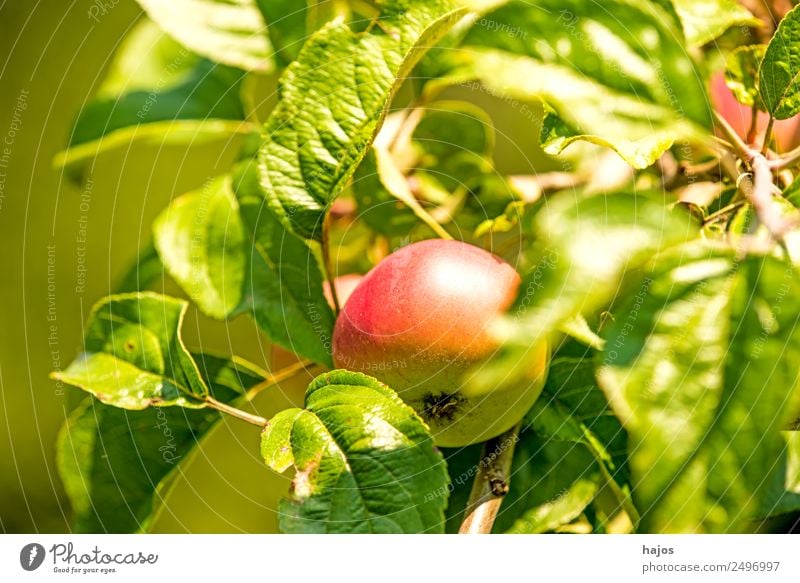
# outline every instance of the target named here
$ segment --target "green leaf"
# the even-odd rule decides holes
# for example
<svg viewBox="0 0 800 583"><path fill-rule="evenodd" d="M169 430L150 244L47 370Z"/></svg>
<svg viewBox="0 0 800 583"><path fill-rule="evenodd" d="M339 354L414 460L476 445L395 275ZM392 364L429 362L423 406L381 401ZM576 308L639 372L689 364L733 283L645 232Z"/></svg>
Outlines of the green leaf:
<svg viewBox="0 0 800 583"><path fill-rule="evenodd" d="M468 102L452 101L437 101L427 105L423 116L413 134L413 142L424 154L425 158L431 158L428 165L438 167L449 162L452 157L462 155L473 155L483 158L489 157L493 152L495 141L495 132L492 120L486 111Z"/></svg>
<svg viewBox="0 0 800 583"><path fill-rule="evenodd" d="M680 209L669 210L659 199L625 193L577 198L570 192L552 198L533 218L533 231L536 241L530 251L531 270L524 276L516 303L495 330L504 342L503 348L493 360L476 371L470 382L480 387L497 386L515 382L526 375L529 359L536 354L534 348L565 323L579 314L586 314L608 302L618 291L619 284L625 272L641 266L656 252L691 239L698 233L697 225L691 217Z"/></svg>
<svg viewBox="0 0 800 583"><path fill-rule="evenodd" d="M800 204L800 176L796 177L790 185L785 188L782 195L787 201L796 207Z"/></svg>
<svg viewBox="0 0 800 583"><path fill-rule="evenodd" d="M740 103L751 106L756 102L758 95L758 72L766 50L766 45L751 45L738 48L729 54L726 65L725 78L726 83Z"/></svg>
<svg viewBox="0 0 800 583"><path fill-rule="evenodd" d="M354 174L352 186L353 194L359 208L359 219L363 220L370 228L379 233L389 236L403 236L411 232L419 223L419 219L412 210L399 199L392 195L383 183L378 172L375 149L370 148Z"/></svg>
<svg viewBox="0 0 800 583"><path fill-rule="evenodd" d="M796 6L783 19L766 49L759 74L759 84L760 92L766 108L776 119L786 119L792 117L800 111L800 80L797 73L800 68L800 54L796 49L800 41L800 9Z"/></svg>
<svg viewBox="0 0 800 583"><path fill-rule="evenodd" d="M412 145L419 151L418 174L420 182L435 182L440 189L452 193L478 191L485 177L496 175L492 155L495 143L494 124L486 111L470 103L454 101L438 101L429 105L413 134Z"/></svg>
<svg viewBox="0 0 800 583"><path fill-rule="evenodd" d="M800 431L795 430L783 432L783 435L786 442L786 470L784 474L783 486L785 490L778 503L775 507L771 508L770 514L774 515L780 513L796 512L800 511Z"/></svg>
<svg viewBox="0 0 800 583"><path fill-rule="evenodd" d="M315 1L279 0L255 0L267 24L267 31L271 42L275 50L275 58L283 68L296 58L307 36L307 22L309 9L311 4L317 5Z"/></svg>
<svg viewBox="0 0 800 583"><path fill-rule="evenodd" d="M800 355L800 292L794 267L771 257L738 259L733 250L700 242L676 249L657 258L654 267L644 275L635 297L631 294L605 332L606 347L597 378L628 432L633 491L643 514L644 531L721 532L738 531L755 517L768 491L784 446L779 431L798 408L798 359Z"/></svg>
<svg viewBox="0 0 800 583"><path fill-rule="evenodd" d="M321 22L329 20L333 15L336 3L322 0L261 0L255 0L267 24L267 31L275 52L275 58L280 66L284 67L296 59L305 41Z"/></svg>
<svg viewBox="0 0 800 583"><path fill-rule="evenodd" d="M514 229L522 230L522 222L527 212L532 211L532 204L522 201L515 201L508 204L501 214L493 218L487 219L481 222L475 230L474 237L480 237L492 233L504 233L512 231ZM510 177L509 184L511 188L515 190L517 196L523 197L526 196L519 187L519 177ZM541 194L540 188L537 196ZM539 188L537 184L535 188Z"/></svg>
<svg viewBox="0 0 800 583"><path fill-rule="evenodd" d="M148 525L182 463L195 452L199 443L221 417L217 411L157 408L141 411L131 411L103 405L88 397L70 416L60 431L56 447L58 471L73 509L72 530L78 533L127 533L146 530ZM204 379L216 399L227 403L240 396L249 388L264 380L260 373L242 362L206 355L194 355Z"/></svg>
<svg viewBox="0 0 800 583"><path fill-rule="evenodd" d="M705 86L667 14L655 4L622 0L605 3L602 10L592 3L581 0L545 0L534 4L518 1L507 3L478 22L463 41L467 49L453 56L456 66L448 81L478 79L490 91L506 99L542 100L558 118L545 125L543 142L548 153L558 153L576 140L585 140L613 148L630 164L639 168L649 166L677 140L703 140L711 123Z"/></svg>
<svg viewBox="0 0 800 583"><path fill-rule="evenodd" d="M220 176L209 181L200 189L179 197L157 218L153 226L155 244L162 261L172 277L176 280L203 312L215 318L223 319L236 310L242 300L247 258L245 235L229 176Z"/></svg>
<svg viewBox="0 0 800 583"><path fill-rule="evenodd" d="M222 319L242 314L250 315L271 340L291 351L331 367L330 345L334 321L333 313L323 294L322 277L313 252L305 242L287 232L266 208L258 186L255 161L245 161L236 166L233 176L224 175L211 180L201 189L181 196L159 216L154 225L155 243L162 261L170 274L203 312L215 318Z"/></svg>
<svg viewBox="0 0 800 583"><path fill-rule="evenodd" d="M580 444L593 456L603 477L603 481L615 497L617 506L614 510L626 510L633 525L638 521L638 513L630 498L630 487L627 466L627 436L595 381L593 361L589 358L577 358L565 357L552 361L546 385L541 396L525 417L525 422L541 437L552 440ZM582 496L575 493L563 502L570 507L589 493L586 484L576 485ZM548 517L552 517L553 508L539 510Z"/></svg>
<svg viewBox="0 0 800 583"><path fill-rule="evenodd" d="M464 13L449 0L422 2L411 0L393 0L382 3L380 15L364 32L356 32L342 22L332 22L316 33L305 45L298 58L285 71L280 84L281 100L265 125L259 158L261 185L271 209L291 231L307 239L321 239L322 220L327 206L342 190L365 154L382 122L395 91L427 47L433 44Z"/></svg>
<svg viewBox="0 0 800 583"><path fill-rule="evenodd" d="M573 443L544 439L529 430L521 433L515 450L508 493L505 497L493 529L495 533L505 532L514 533L536 533L554 531L578 518L593 500L602 480L596 462L587 450Z"/></svg>
<svg viewBox="0 0 800 583"><path fill-rule="evenodd" d="M390 236L406 236L423 221L438 233L437 225L431 225L429 213L441 214L445 223L457 206L462 206L464 196L480 190L481 181L495 174L491 156L494 144L494 129L490 119L484 110L466 102L450 101L437 101L427 105L410 138L401 135L412 118L400 115L392 116L354 174L352 190L359 209L359 216L376 232ZM416 186L413 193L410 187L411 182ZM388 137L384 132L391 129Z"/></svg>
<svg viewBox="0 0 800 583"><path fill-rule="evenodd" d="M249 71L268 72L273 70L272 50L266 32L266 27L255 0L237 0L233 2L221 0L137 0L149 17L176 40L196 53L214 61Z"/></svg>
<svg viewBox="0 0 800 583"><path fill-rule="evenodd" d="M314 253L305 242L286 230L269 210L259 188L255 160L238 167L234 175L234 187L242 219L249 241L247 256L249 261L242 304L236 312L249 314L272 340L293 352L328 367L332 367L331 346L335 316L323 293L323 278Z"/></svg>
<svg viewBox="0 0 800 583"><path fill-rule="evenodd" d="M262 456L275 471L284 471L290 464L296 468L291 498L281 505L280 523L282 531L290 533L358 532L365 533L415 533L443 531L446 497L435 494L447 491L447 473L441 456L435 448L427 428L417 415L388 387L365 375L343 371L334 371L322 375L313 381L306 392L305 409L293 409L282 412L265 429L262 436Z"/></svg>
<svg viewBox="0 0 800 583"><path fill-rule="evenodd" d="M79 114L70 137L68 148L55 157L56 165L66 167L73 178L79 179L86 170L88 162L102 154L128 146L133 142L160 146L197 144L210 140L229 139L232 134L253 132L256 128L244 121L245 115L239 96L242 73L200 58L182 47L158 30L152 22L144 20L125 38L110 65L108 73L95 98L87 104Z"/></svg>
<svg viewBox="0 0 800 583"><path fill-rule="evenodd" d="M731 27L745 25L760 26L760 21L756 18L736 0L671 0L682 23L687 42L692 46L699 47L719 37Z"/></svg>
<svg viewBox="0 0 800 583"><path fill-rule="evenodd" d="M560 357L552 361L543 393L525 417L526 423L540 436L551 439L582 444L620 485L627 483L627 437L624 429L613 413L604 395L595 382L594 365L591 358Z"/></svg>
<svg viewBox="0 0 800 583"><path fill-rule="evenodd" d="M582 514L584 510L594 499L598 487L596 481L585 478L578 478L556 497L529 510L516 520L506 532L510 534L536 534L551 531L564 524L568 523Z"/></svg>
<svg viewBox="0 0 800 583"><path fill-rule="evenodd" d="M144 409L152 405L159 406L177 405L193 408L202 407L208 389L199 372L196 363L184 345L180 335L180 329L188 304L183 301L148 292L110 295L93 306L86 328L83 353L64 370L51 373L53 378L75 386L92 394L104 403L118 407L134 410Z"/></svg>
<svg viewBox="0 0 800 583"><path fill-rule="evenodd" d="M758 517L769 518L800 511L800 432L794 430L782 432L786 446L785 449L776 461L772 483L761 501Z"/></svg>

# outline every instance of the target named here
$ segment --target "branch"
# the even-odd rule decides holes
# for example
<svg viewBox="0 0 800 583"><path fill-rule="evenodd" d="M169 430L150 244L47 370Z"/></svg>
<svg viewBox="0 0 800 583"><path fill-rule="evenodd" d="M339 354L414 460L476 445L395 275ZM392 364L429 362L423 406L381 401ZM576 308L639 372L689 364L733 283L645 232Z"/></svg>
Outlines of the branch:
<svg viewBox="0 0 800 583"><path fill-rule="evenodd" d="M751 155L752 150L742 139L726 120L716 111L714 113L717 123L737 155L743 160L748 160Z"/></svg>
<svg viewBox="0 0 800 583"><path fill-rule="evenodd" d="M484 443L478 468L478 472L475 478L465 512L465 518L459 529L459 534L483 534L490 533L504 497L508 492L508 485L514 450L517 441L520 428L520 423L510 430Z"/></svg>
<svg viewBox="0 0 800 583"><path fill-rule="evenodd" d="M750 167L752 168L752 178L743 174L740 187L752 205L760 222L766 227L772 237L777 241L781 241L786 233L797 225L796 221L787 219L780 215L773 199L773 178L769 162L761 153L751 151Z"/></svg>
<svg viewBox="0 0 800 583"><path fill-rule="evenodd" d="M290 365L279 370L248 390L243 397L246 402L250 402L262 391L311 367L316 366L313 362L304 359ZM206 406L255 425L263 427L268 423L268 419L254 414L248 413L231 405L221 402L209 395L204 398Z"/></svg>
<svg viewBox="0 0 800 583"><path fill-rule="evenodd" d="M769 161L771 168L775 170L780 170L793 167L800 162L800 146L780 156L779 158Z"/></svg>
<svg viewBox="0 0 800 583"><path fill-rule="evenodd" d="M770 115L766 129L764 134L763 143L761 150L761 155L766 155L771 141L773 128L775 121L774 116Z"/></svg>
<svg viewBox="0 0 800 583"><path fill-rule="evenodd" d="M760 222L766 227L770 234L776 241L780 242L788 231L796 226L796 221L788 220L781 216L773 202L773 180L772 169L776 165L768 160L765 155L745 144L735 131L719 113L714 112L720 127L741 160L748 164L753 174L740 174L737 178L737 186L752 205Z"/></svg>

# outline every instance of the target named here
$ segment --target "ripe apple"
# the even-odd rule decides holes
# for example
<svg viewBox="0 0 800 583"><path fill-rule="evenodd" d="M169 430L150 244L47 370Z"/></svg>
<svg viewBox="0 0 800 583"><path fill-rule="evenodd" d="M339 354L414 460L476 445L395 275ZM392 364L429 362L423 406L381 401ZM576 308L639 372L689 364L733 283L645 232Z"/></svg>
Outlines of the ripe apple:
<svg viewBox="0 0 800 583"><path fill-rule="evenodd" d="M534 356L528 380L512 388L478 392L464 385L465 372L491 358L498 346L488 332L491 322L510 307L516 296L521 278L508 263L483 249L458 241L430 240L411 244L388 256L366 275L352 293L337 320L333 337L333 356L335 366L375 376L394 390L428 422L437 445L449 447L463 446L495 437L515 425L534 403L544 384L548 360L548 347L544 344L533 349Z"/></svg>
<svg viewBox="0 0 800 583"><path fill-rule="evenodd" d="M743 140L747 140L747 136L752 120L752 109L738 102L732 91L728 87L725 81L724 74L720 72L712 77L711 84L711 96L714 107L731 126ZM773 132L778 152L784 152L790 150L800 145L800 117L796 116L785 120L776 120L773 126ZM757 116L756 131L756 146L760 144L767 126L769 117L766 112L759 112Z"/></svg>

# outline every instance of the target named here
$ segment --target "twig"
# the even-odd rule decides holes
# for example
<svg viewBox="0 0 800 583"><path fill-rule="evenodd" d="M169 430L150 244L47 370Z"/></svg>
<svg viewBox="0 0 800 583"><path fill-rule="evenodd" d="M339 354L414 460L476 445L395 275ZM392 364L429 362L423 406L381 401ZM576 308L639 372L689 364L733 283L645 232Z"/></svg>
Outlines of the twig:
<svg viewBox="0 0 800 583"><path fill-rule="evenodd" d="M770 115L767 126L765 130L761 152L762 155L766 155L771 141L773 126L774 126L775 118L771 115Z"/></svg>
<svg viewBox="0 0 800 583"><path fill-rule="evenodd" d="M781 241L788 230L795 226L793 221L787 220L779 215L774 204L772 189L773 185L773 179L769 163L763 155L757 152L752 152L752 158L749 162L753 171L752 179L746 178L740 182L745 195L751 203L759 220L767 229L773 238L777 241Z"/></svg>
<svg viewBox="0 0 800 583"><path fill-rule="evenodd" d="M728 205L710 214L704 218L703 223L705 225L715 222L716 220L729 214L743 205L745 203L740 201Z"/></svg>
<svg viewBox="0 0 800 583"><path fill-rule="evenodd" d="M308 360L302 360L281 369L247 391L244 396L245 402L251 402L260 392L269 387L296 374L310 366L315 366L314 363ZM204 398L205 404L209 407L237 418L262 427L268 423L268 419L254 414L248 413L237 408L217 400L209 395Z"/></svg>
<svg viewBox="0 0 800 583"><path fill-rule="evenodd" d="M800 147L798 147L785 153L779 158L769 161L771 168L775 170L780 170L792 167L800 162Z"/></svg>
<svg viewBox="0 0 800 583"><path fill-rule="evenodd" d="M712 170L716 169L719 170L720 163L717 158L705 162L694 165L681 163L680 168L683 173L689 176L697 176L707 174Z"/></svg>
<svg viewBox="0 0 800 583"><path fill-rule="evenodd" d="M251 401L264 390L282 381L287 379L304 370L316 366L312 361L304 359L280 369L249 389L244 396L246 401Z"/></svg>
<svg viewBox="0 0 800 583"><path fill-rule="evenodd" d="M206 396L204 400L207 406L237 418L262 427L266 426L268 422L266 418L256 415L248 413L237 408L226 404L219 401L210 396Z"/></svg>
<svg viewBox="0 0 800 583"><path fill-rule="evenodd" d="M465 512L465 518L459 529L459 534L481 534L490 533L504 497L508 492L508 484L514 450L518 437L520 426L519 424L508 431L486 442L483 446L477 474L475 478Z"/></svg>
<svg viewBox="0 0 800 583"><path fill-rule="evenodd" d="M716 120L729 142L731 146L742 160L748 160L751 155L752 150L742 139L724 118L716 111L714 112Z"/></svg>
<svg viewBox="0 0 800 583"><path fill-rule="evenodd" d="M325 278L328 280L333 302L334 313L338 315L341 309L337 291L334 281L334 277L330 255L329 244L329 235L331 218L328 212L323 221L321 248L323 260L323 268L325 271Z"/></svg>
<svg viewBox="0 0 800 583"><path fill-rule="evenodd" d="M756 138L757 128L758 114L758 110L757 103L754 99L754 102L751 108L751 120L750 127L747 133L747 143L753 143Z"/></svg>
<svg viewBox="0 0 800 583"><path fill-rule="evenodd" d="M772 190L773 186L772 165L764 154L746 145L724 118L720 114L715 112L718 123L741 160L745 162L753 172L737 176L737 187L741 190L752 205L760 222L766 227L770 234L776 241L780 242L787 231L796 226L796 221L787 220L781 216L773 203L773 197Z"/></svg>

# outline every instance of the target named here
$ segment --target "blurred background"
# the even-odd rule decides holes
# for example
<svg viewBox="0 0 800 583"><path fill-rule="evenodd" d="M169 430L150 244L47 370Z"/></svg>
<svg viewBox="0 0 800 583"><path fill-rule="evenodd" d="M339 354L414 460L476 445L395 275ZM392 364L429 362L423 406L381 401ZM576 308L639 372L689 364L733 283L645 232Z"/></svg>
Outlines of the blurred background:
<svg viewBox="0 0 800 583"><path fill-rule="evenodd" d="M133 0L5 0L0 3L0 424L0 532L68 532L71 512L55 466L54 443L66 416L79 400L77 391L48 380L48 372L66 366L80 350L83 324L93 303L114 290L150 237L152 220L174 197L201 185L210 177L228 169L239 144L209 143L187 150L141 146L117 149L96 165L82 190L67 179L52 163L54 155L65 147L76 114L98 88L115 48L142 13ZM289 479L270 472L259 457L258 436L246 423L225 419L190 465L184 468L153 530L168 532L275 532L277 500L287 492ZM536 114L505 107L480 91L472 97L492 113L497 131L495 158L500 173L528 173L557 167L538 149ZM192 312L183 329L189 347L240 355L268 368L271 349L248 319L219 324ZM301 401L309 374L261 393L256 406L264 416ZM164 281L163 291L180 296L177 287Z"/></svg>
<svg viewBox="0 0 800 583"><path fill-rule="evenodd" d="M0 530L7 532L61 532L69 530L70 509L55 467L54 444L58 430L79 397L72 388L58 386L47 377L50 370L66 366L81 348L82 326L94 301L113 290L150 236L150 223L173 196L190 190L227 167L236 148L229 144L209 144L192 149L191 156L175 149L133 148L104 157L82 190L70 183L52 164L53 156L65 146L75 115L96 90L116 46L142 12L133 1L103 2L107 13L96 22L88 14L95 1L80 2L11 0L0 3L0 134L2 162L0 169L0 297L0 421ZM226 421L182 477L174 500L154 528L170 532L199 531L231 532L276 530L275 509L278 497L287 490L288 480L269 471L259 459L256 436L244 423ZM224 353L234 351L264 365L269 348L246 320L225 326L193 315L184 329L189 345L201 346ZM307 378L263 394L262 410L286 408L291 400L301 397ZM86 244L79 242L85 228Z"/></svg>

